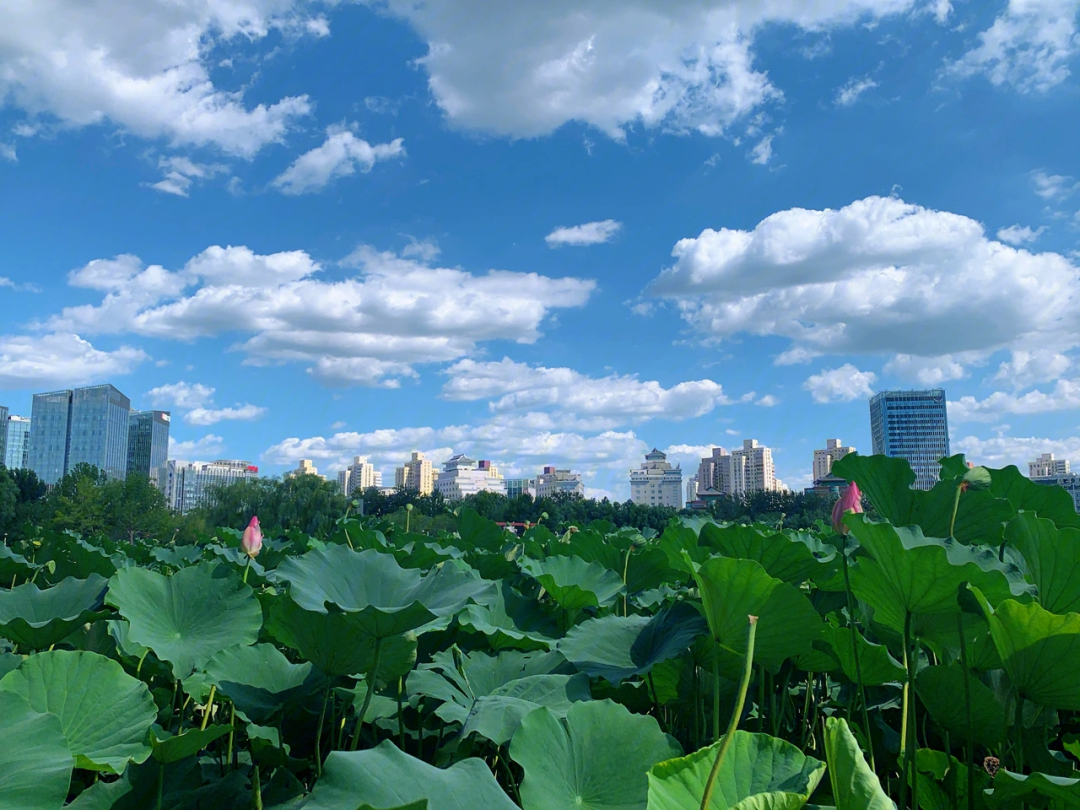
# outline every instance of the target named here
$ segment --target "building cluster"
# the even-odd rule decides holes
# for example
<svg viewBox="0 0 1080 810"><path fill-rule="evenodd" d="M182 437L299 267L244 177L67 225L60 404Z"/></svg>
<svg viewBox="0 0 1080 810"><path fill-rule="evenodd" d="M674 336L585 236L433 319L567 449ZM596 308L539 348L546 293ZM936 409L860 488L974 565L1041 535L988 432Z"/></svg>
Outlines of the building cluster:
<svg viewBox="0 0 1080 810"><path fill-rule="evenodd" d="M1076 509L1080 513L1080 472L1071 472L1069 460L1056 459L1052 453L1040 455L1034 462L1029 462L1029 476L1031 480L1041 484L1061 486L1069 492L1073 499Z"/></svg>

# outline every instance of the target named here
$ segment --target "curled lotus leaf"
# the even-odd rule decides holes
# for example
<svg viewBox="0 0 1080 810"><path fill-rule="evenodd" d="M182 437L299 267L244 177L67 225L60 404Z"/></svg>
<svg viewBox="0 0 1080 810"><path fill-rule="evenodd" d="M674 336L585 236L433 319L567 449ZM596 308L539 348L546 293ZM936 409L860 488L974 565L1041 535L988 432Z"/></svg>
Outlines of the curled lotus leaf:
<svg viewBox="0 0 1080 810"><path fill-rule="evenodd" d="M523 559L520 564L523 572L536 579L551 596L559 606L566 610L576 610L587 607L602 607L612 604L625 587L619 576L599 563L587 562L579 557L567 556L553 556L543 560Z"/></svg>
<svg viewBox="0 0 1080 810"><path fill-rule="evenodd" d="M64 734L60 719L51 713L41 713L32 708L22 695L9 691L0 691L0 808L15 810L56 810L62 807L66 799L75 762Z"/></svg>
<svg viewBox="0 0 1080 810"><path fill-rule="evenodd" d="M107 580L98 574L92 574L86 579L66 578L52 587L40 589L33 583L26 583L8 591L0 591L0 636L36 649L45 649L65 638L81 625L105 617L106 613L101 611Z"/></svg>

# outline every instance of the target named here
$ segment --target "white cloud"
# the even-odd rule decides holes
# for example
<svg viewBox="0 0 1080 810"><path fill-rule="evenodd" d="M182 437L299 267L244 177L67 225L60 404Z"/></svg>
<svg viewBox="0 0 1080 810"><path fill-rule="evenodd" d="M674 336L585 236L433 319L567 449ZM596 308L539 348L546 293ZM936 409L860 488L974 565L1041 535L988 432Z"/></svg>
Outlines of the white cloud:
<svg viewBox="0 0 1080 810"><path fill-rule="evenodd" d="M956 354L926 357L903 354L898 354L884 366L884 372L930 387L939 386L944 382L964 378L967 374L966 367L970 365L981 365L986 361L986 352L969 352Z"/></svg>
<svg viewBox="0 0 1080 810"><path fill-rule="evenodd" d="M1080 459L1080 437L1051 438L998 436L989 440L970 435L951 442L952 451L964 453L970 462L995 468L1000 468L1010 465L1016 465L1025 476L1028 472L1028 463L1035 460L1042 453L1053 453L1057 458Z"/></svg>
<svg viewBox="0 0 1080 810"><path fill-rule="evenodd" d="M549 247L574 246L584 246L608 242L620 231L623 223L609 219L601 221L595 221L572 227L558 227L546 236L545 240Z"/></svg>
<svg viewBox="0 0 1080 810"><path fill-rule="evenodd" d="M1011 85L1021 92L1044 92L1065 80L1070 74L1068 63L1080 49L1080 39L1077 35L1076 19L1080 6L1080 0L1009 0L1006 10L997 17L991 27L978 35L978 44L956 61L946 65L946 72L963 77L984 74L994 86Z"/></svg>
<svg viewBox="0 0 1080 810"><path fill-rule="evenodd" d="M184 415L183 419L185 423L193 425L208 426L224 421L252 421L262 417L267 412L267 408L248 404L239 406L216 409L210 409L199 407L193 409Z"/></svg>
<svg viewBox="0 0 1080 810"><path fill-rule="evenodd" d="M234 348L246 353L248 363L306 362L314 377L329 384L397 385L401 378L414 376L413 363L454 361L468 354L482 341L501 339L531 344L541 336L541 323L557 308L584 306L596 285L592 280L493 270L479 276L361 247L344 263L359 268L354 276L336 281L318 280L321 266L301 250L260 256L247 248L213 246L192 259L180 271L170 271L128 255L92 262L70 274L69 283L105 292L101 304L66 308L46 322L46 328L89 333L132 333L159 338L184 341L227 333L243 336Z"/></svg>
<svg viewBox="0 0 1080 810"><path fill-rule="evenodd" d="M1002 382L1012 385L1014 389L1021 390L1037 383L1058 380L1072 365L1071 359L1062 353L1049 349L1032 351L1013 350L1010 361L1001 363L997 372L991 380L995 382Z"/></svg>
<svg viewBox="0 0 1080 810"><path fill-rule="evenodd" d="M720 384L710 380L683 382L666 389L655 381L641 381L632 375L611 375L600 378L589 377L569 368L548 368L520 363L505 358L497 362L478 362L467 358L446 369L450 379L443 387L442 398L454 401L489 400L489 409L494 413L524 413L535 419L542 416L538 411L549 411L552 415L550 424L593 430L607 429L657 418L681 420L705 415L721 405L730 403Z"/></svg>
<svg viewBox="0 0 1080 810"><path fill-rule="evenodd" d="M9 335L0 335L0 389L22 389L84 384L90 382L98 382L113 376L131 373L135 367L149 358L141 349L126 346L110 351L97 349L76 334L54 333L36 337Z"/></svg>
<svg viewBox="0 0 1080 810"><path fill-rule="evenodd" d="M1080 185L1071 176L1048 174L1043 170L1036 170L1031 173L1035 193L1042 198L1048 200L1061 200L1071 195Z"/></svg>
<svg viewBox="0 0 1080 810"><path fill-rule="evenodd" d="M908 204L897 198L869 197L836 210L788 209L765 218L753 231L705 229L699 236L680 240L673 249L675 264L661 273L646 290L646 296L671 300L705 339L715 341L741 334L782 336L792 344L776 361L790 363L815 354L893 354L935 359L945 345L953 348L952 356L977 358L994 349L1057 347L1060 351L1080 343L1080 271L1070 259L1055 253L1030 253L987 238L981 224L967 217ZM979 328L960 328L961 324L979 324Z"/></svg>
<svg viewBox="0 0 1080 810"><path fill-rule="evenodd" d="M1059 379L1051 390L1044 392L1037 389L1021 395L998 391L981 400L971 396L965 396L955 401L948 401L948 412L950 421L960 422L967 421L995 421L1005 414L1036 414L1080 408L1080 379Z"/></svg>
<svg viewBox="0 0 1080 810"><path fill-rule="evenodd" d="M878 87L878 83L867 76L862 77L851 77L844 85L837 89L834 98L834 104L837 106L851 106L867 91Z"/></svg>
<svg viewBox="0 0 1080 810"><path fill-rule="evenodd" d="M660 2L611 3L606 0L553 0L543 3L526 4L473 0L385 0L388 11L407 20L428 45L428 54L417 61L427 72L430 92L452 124L514 137L534 137L549 134L568 122L576 120L618 139L633 125L679 132L694 131L719 136L739 118L781 96L763 71L755 69L752 50L754 33L768 23L792 24L813 33L906 12L920 7L918 0L847 0L829 3L807 3L802 0L734 0L722 3Z"/></svg>
<svg viewBox="0 0 1080 810"><path fill-rule="evenodd" d="M333 180L354 174L358 169L363 173L370 172L375 163L406 155L402 138L397 138L389 143L372 145L367 141L359 138L349 129L339 126L327 128L327 139L322 145L312 149L299 157L280 175L271 183L285 194L296 195L320 191Z"/></svg>
<svg viewBox="0 0 1080 810"><path fill-rule="evenodd" d="M156 183L150 184L150 187L162 192L186 198L191 187L195 182L211 178L218 174L228 173L228 166L221 164L209 164L197 163L183 156L161 157L158 165L163 171L164 176L162 180Z"/></svg>
<svg viewBox="0 0 1080 810"><path fill-rule="evenodd" d="M774 135L770 134L762 138L752 149L750 155L752 163L759 165L767 165L773 156L772 143Z"/></svg>
<svg viewBox="0 0 1080 810"><path fill-rule="evenodd" d="M0 157L11 162L18 162L16 147L12 144L0 142Z"/></svg>
<svg viewBox="0 0 1080 810"><path fill-rule="evenodd" d="M209 434L197 440L177 441L170 435L168 455L170 459L193 460L199 460L209 458L220 458L225 449L224 440L221 436Z"/></svg>
<svg viewBox="0 0 1080 810"><path fill-rule="evenodd" d="M818 374L810 376L803 384L803 388L811 393L813 400L818 403L849 402L859 398L867 398L873 395L873 386L878 376L872 372L863 372L850 363L835 369L824 369Z"/></svg>
<svg viewBox="0 0 1080 810"><path fill-rule="evenodd" d="M173 407L184 409L190 409L199 408L211 403L215 389L198 383L192 384L181 381L176 383L159 386L150 390L147 394L153 406L158 408Z"/></svg>
<svg viewBox="0 0 1080 810"><path fill-rule="evenodd" d="M1017 246L1036 241L1046 229L1046 226L1042 226L1037 229L1033 229L1027 226L1022 226L1017 224L1004 228L997 230L997 236L998 240Z"/></svg>
<svg viewBox="0 0 1080 810"><path fill-rule="evenodd" d="M235 41L245 43L262 40L274 29L290 35L324 35L325 21L309 16L301 3L288 0L181 0L148 4L143 0L39 0L3 4L0 16L0 97L34 117L55 118L62 126L81 127L107 122L139 137L165 139L177 146L215 146L230 153L250 158L268 143L280 142L296 118L311 111L307 96L290 96L271 104L245 105L242 90L224 90L211 81L209 55Z"/></svg>

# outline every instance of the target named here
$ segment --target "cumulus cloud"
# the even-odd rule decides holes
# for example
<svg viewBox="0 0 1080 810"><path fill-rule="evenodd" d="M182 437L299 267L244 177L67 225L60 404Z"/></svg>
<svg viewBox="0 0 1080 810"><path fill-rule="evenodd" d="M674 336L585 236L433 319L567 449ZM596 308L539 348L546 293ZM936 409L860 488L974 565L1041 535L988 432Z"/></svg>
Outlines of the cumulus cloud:
<svg viewBox="0 0 1080 810"><path fill-rule="evenodd" d="M10 335L0 335L0 388L19 389L78 385L132 372L135 367L149 358L141 349L123 346L112 351L97 349L77 334L59 332L38 337Z"/></svg>
<svg viewBox="0 0 1080 810"><path fill-rule="evenodd" d="M182 156L161 157L158 164L164 175L159 182L150 184L151 188L174 196L187 197L190 189L194 183L211 178L216 175L229 172L228 166L221 164L208 164L198 163Z"/></svg>
<svg viewBox="0 0 1080 810"><path fill-rule="evenodd" d="M878 87L878 83L867 76L863 77L851 77L844 85L837 89L834 98L834 105L846 107L851 106L867 91Z"/></svg>
<svg viewBox="0 0 1080 810"><path fill-rule="evenodd" d="M215 389L198 383L191 384L181 381L176 383L159 386L150 390L147 394L153 406L158 408L171 407L186 409L192 409L202 407L212 402Z"/></svg>
<svg viewBox="0 0 1080 810"><path fill-rule="evenodd" d="M980 365L985 362L987 352L969 352L953 355L945 355L934 357L922 357L905 354L896 355L884 367L884 373L893 374L903 379L916 382L923 386L932 387L938 386L947 381L959 379L967 376L967 365Z"/></svg>
<svg viewBox="0 0 1080 810"><path fill-rule="evenodd" d="M454 401L489 400L489 409L494 413L527 413L531 419L542 418L537 412L551 412L551 424L597 430L638 423L657 418L680 420L702 416L731 401L724 393L721 385L711 380L683 382L668 388L655 381L642 381L633 375L611 375L600 378L589 377L569 368L549 368L519 363L506 358L497 362L480 362L469 359L462 360L445 370L450 379L443 387L441 398Z"/></svg>
<svg viewBox="0 0 1080 810"><path fill-rule="evenodd" d="M516 137L546 136L567 122L579 121L620 140L635 125L677 132L697 131L710 136L720 135L741 117L782 95L754 64L753 38L759 28L770 23L790 24L816 32L916 10L923 5L917 0L848 0L832 3L807 3L797 0L762 3L757 0L735 0L723 3L692 3L645 0L627 5L600 0L557 0L536 4L501 3L490 0L385 0L384 8L409 22L430 50L418 62L427 73L430 92L452 125Z"/></svg>
<svg viewBox="0 0 1080 810"><path fill-rule="evenodd" d="M1070 176L1049 174L1043 170L1037 170L1030 173L1035 193L1040 197L1047 200L1061 200L1071 195L1080 185Z"/></svg>
<svg viewBox="0 0 1080 810"><path fill-rule="evenodd" d="M1046 226L1042 226L1037 229L1033 229L1027 226L1022 227L1018 224L999 229L996 233L998 240L1017 246L1036 241L1041 234L1046 230Z"/></svg>
<svg viewBox="0 0 1080 810"><path fill-rule="evenodd" d="M220 436L212 434L208 434L198 440L178 441L171 436L169 438L169 450L168 454L170 459L195 460L200 460L208 458L219 458L225 449L224 439Z"/></svg>
<svg viewBox="0 0 1080 810"><path fill-rule="evenodd" d="M849 402L859 398L867 398L873 395L873 385L877 379L877 374L868 371L862 372L850 362L836 369L824 369L818 374L812 375L803 383L803 388L811 393L812 397L816 403Z"/></svg>
<svg viewBox="0 0 1080 810"><path fill-rule="evenodd" d="M1072 360L1067 356L1051 349L1044 349L1034 351L1014 350L1009 361L1001 363L997 372L991 381L1006 383L1018 391L1038 383L1057 380L1072 366Z"/></svg>
<svg viewBox="0 0 1080 810"><path fill-rule="evenodd" d="M333 180L351 175L358 170L364 173L370 172L376 163L405 155L403 139L398 138L388 143L372 145L367 141L359 138L347 128L337 126L328 128L326 142L300 156L280 175L273 180L272 184L285 194L296 195L321 191Z"/></svg>
<svg viewBox="0 0 1080 810"><path fill-rule="evenodd" d="M558 227L546 236L545 240L549 247L574 246L583 246L604 243L610 241L621 229L623 223L609 219L601 221L595 221L572 227Z"/></svg>
<svg viewBox="0 0 1080 810"><path fill-rule="evenodd" d="M294 36L327 34L325 20L309 13L305 4L291 0L213 0L146 3L142 0L44 0L35 2L5 3L0 11L0 62L6 67L0 75L0 98L33 116L56 120L63 126L78 127L107 123L140 137L165 139L177 146L214 146L230 154L250 158L268 143L280 142L297 118L311 111L307 96L290 96L268 104L246 105L241 91L216 87L210 76L210 44L259 41L275 30Z"/></svg>
<svg viewBox="0 0 1080 810"><path fill-rule="evenodd" d="M978 44L957 60L946 65L946 72L961 77L984 75L994 86L1011 85L1021 92L1044 92L1064 81L1070 74L1068 63L1080 49L1080 39L1077 35L1076 20L1080 5L1080 0L1009 0L1006 10L998 16L990 28L977 35Z"/></svg>
<svg viewBox="0 0 1080 810"><path fill-rule="evenodd" d="M722 228L678 241L673 250L675 264L662 272L646 290L646 296L673 301L684 319L706 339L715 341L741 334L788 337L792 344L776 361L790 363L821 354L887 354L911 356L896 363L910 365L914 358L938 358L942 346L953 347L952 358L978 358L993 350L1007 348L1035 349L1052 346L1062 349L1080 344L1080 273L1072 260L1054 252L1032 253L988 239L981 224L965 216L909 204L897 198L868 197L836 210L791 209L768 216L751 231Z"/></svg>
<svg viewBox="0 0 1080 810"><path fill-rule="evenodd" d="M751 162L758 165L764 165L768 164L773 155L772 143L774 136L770 134L762 138L753 148L750 153Z"/></svg>
<svg viewBox="0 0 1080 810"><path fill-rule="evenodd" d="M1053 453L1057 458L1080 459L1080 436L1054 438L998 436L988 439L971 435L951 441L952 452L964 453L971 462L999 469L1009 465L1016 465L1025 476L1028 471L1028 463L1045 453Z"/></svg>
<svg viewBox="0 0 1080 810"><path fill-rule="evenodd" d="M955 401L949 401L948 406L949 419L954 422L973 421L995 421L1007 414L1038 414L1065 410L1080 409L1080 379L1059 379L1052 389L1045 392L1037 389L1021 395L1000 391L995 392L981 400L971 396L965 396Z"/></svg>
<svg viewBox="0 0 1080 810"><path fill-rule="evenodd" d="M209 426L224 421L252 421L258 419L267 412L267 408L248 404L239 406L216 409L209 409L201 407L195 408L184 415L183 420L188 424L202 426Z"/></svg>
<svg viewBox="0 0 1080 810"><path fill-rule="evenodd" d="M363 247L354 252L345 264L358 269L353 276L339 280L319 280L321 266L302 250L260 255L245 247L211 247L194 257L181 270L169 271L159 265L146 265L130 254L93 262L70 273L69 283L106 293L100 304L68 307L41 326L51 329L89 333L131 333L159 338L186 341L228 333L242 336L234 348L246 354L248 363L306 362L313 377L328 384L397 385L400 379L414 375L413 363L454 361L470 353L482 341L501 339L530 344L540 338L542 323L554 309L584 306L596 285L593 280L494 270L479 275Z"/></svg>

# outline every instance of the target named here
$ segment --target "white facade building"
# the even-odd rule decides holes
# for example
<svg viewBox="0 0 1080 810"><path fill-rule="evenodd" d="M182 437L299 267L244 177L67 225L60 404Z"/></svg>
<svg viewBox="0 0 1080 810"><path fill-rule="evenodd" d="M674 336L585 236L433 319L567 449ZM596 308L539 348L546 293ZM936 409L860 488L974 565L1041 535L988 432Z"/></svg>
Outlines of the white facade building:
<svg viewBox="0 0 1080 810"><path fill-rule="evenodd" d="M696 501L698 496L698 476L694 475L689 478L686 483L685 499L687 504Z"/></svg>
<svg viewBox="0 0 1080 810"><path fill-rule="evenodd" d="M775 477L775 469L770 448L760 445L756 439L744 440L742 448L729 453L722 447L714 448L711 455L702 459L698 469L697 480L698 493L708 490L730 496L738 496L757 491L782 491L786 487Z"/></svg>
<svg viewBox="0 0 1080 810"><path fill-rule="evenodd" d="M682 509L683 488L681 467L677 466L673 468L666 460L666 455L655 448L645 456L645 461L638 470L630 471L631 502L654 506L668 506Z"/></svg>
<svg viewBox="0 0 1080 810"><path fill-rule="evenodd" d="M165 493L168 506L176 512L183 514L208 503L211 487L231 484L239 481L258 477L258 467L246 461L236 460L218 460L210 462L191 462L179 460L169 460L166 465L165 480Z"/></svg>
<svg viewBox="0 0 1080 810"><path fill-rule="evenodd" d="M431 461L427 459L423 453L414 451L411 455L411 459L403 466L395 469L395 487L415 491L422 495L431 494L434 489L434 473Z"/></svg>
<svg viewBox="0 0 1080 810"><path fill-rule="evenodd" d="M536 477L534 486L535 498L550 497L561 492L585 498L585 491L581 474L566 470L558 470L552 466L545 466L541 474Z"/></svg>
<svg viewBox="0 0 1080 810"><path fill-rule="evenodd" d="M1063 459L1056 459L1052 453L1041 454L1034 462L1029 462L1029 478L1040 478L1070 475L1070 461Z"/></svg>
<svg viewBox="0 0 1080 810"><path fill-rule="evenodd" d="M289 478L302 475L313 475L325 480L325 476L320 476L317 469L314 465L312 460L308 459L300 459L298 467L283 474L283 478Z"/></svg>
<svg viewBox="0 0 1080 810"><path fill-rule="evenodd" d="M459 500L467 496L483 491L488 491L506 495L506 481L489 461L477 461L469 458L463 454L457 454L444 463L444 469L439 473L434 482L434 490L438 492L447 500Z"/></svg>
<svg viewBox="0 0 1080 810"><path fill-rule="evenodd" d="M363 460L362 456L356 456L353 463L343 471L339 472L338 480L344 494L348 497L356 493L361 493L368 489L382 487L381 472L376 471L373 464Z"/></svg>
<svg viewBox="0 0 1080 810"><path fill-rule="evenodd" d="M841 439L827 439L827 445L825 449L818 449L814 451L813 462L813 478L814 482L823 480L830 475L833 463L848 454L855 452L856 448L849 446L842 446Z"/></svg>

